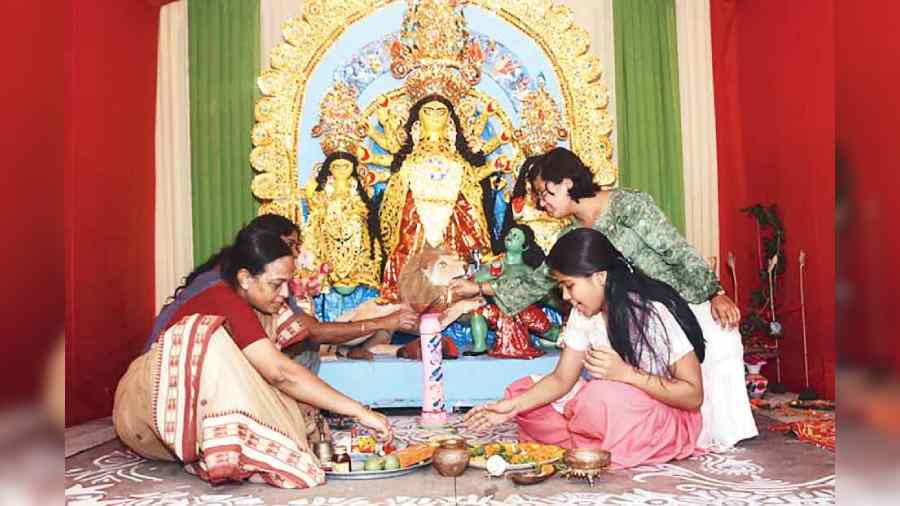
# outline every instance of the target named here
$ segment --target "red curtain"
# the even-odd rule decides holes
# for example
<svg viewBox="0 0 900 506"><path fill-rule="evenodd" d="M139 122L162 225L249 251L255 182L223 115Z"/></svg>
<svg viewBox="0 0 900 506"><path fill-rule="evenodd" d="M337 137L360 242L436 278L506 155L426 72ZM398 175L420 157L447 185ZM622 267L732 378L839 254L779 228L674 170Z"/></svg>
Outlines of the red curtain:
<svg viewBox="0 0 900 506"><path fill-rule="evenodd" d="M3 386L0 396L4 402L19 401L32 396L40 389L47 356L61 337L64 316L63 281L63 198L62 174L64 151L64 76L62 52L65 41L66 19L60 9L52 9L52 5L26 0L11 0L3 3L1 14L6 22L0 33L0 44L6 48L4 65L7 70L1 85L3 99L0 103L3 131L0 135L0 149L4 157L3 181L0 185L0 226L4 239L0 252L0 262L3 266L4 307L0 331L5 346L1 365Z"/></svg>
<svg viewBox="0 0 900 506"><path fill-rule="evenodd" d="M66 425L110 415L115 387L131 360L139 354L153 316L154 268L154 127L159 6L146 1L97 0L89 2L71 2L66 64L66 143L65 166L66 209L65 233L66 253Z"/></svg>
<svg viewBox="0 0 900 506"><path fill-rule="evenodd" d="M743 132L740 114L740 101L738 81L739 74L738 55L737 5L736 1L711 0L711 30L715 109L719 180L720 255L723 259L721 272L723 284L731 295L735 297L735 286L726 264L729 252L734 252L737 265L736 272L740 274L737 297L741 306L748 300L752 279L751 273L756 269L757 261L749 254L755 247L752 224L739 211L748 204L746 173L743 151Z"/></svg>
<svg viewBox="0 0 900 506"><path fill-rule="evenodd" d="M900 350L896 344L897 284L900 279L900 243L892 236L900 226L900 200L896 194L900 181L900 152L897 147L897 120L900 116L900 96L895 89L900 77L897 55L900 50L897 35L900 30L900 1L864 2L843 0L838 3L840 19L837 29L836 60L838 66L836 115L838 123L837 135L839 155L838 193L846 207L843 224L839 232L838 256L839 286L843 285L838 324L842 357L850 364L875 366L900 371Z"/></svg>
<svg viewBox="0 0 900 506"><path fill-rule="evenodd" d="M739 269L742 304L748 303L749 291L759 285L754 221L737 210L756 203L777 204L786 230L787 274L781 279L779 320L786 326L782 346L782 379L789 389L797 392L804 384L798 255L801 249L806 250L805 288L809 355L810 383L823 397L834 398L835 347L834 342L835 225L834 202L835 138L834 3L820 0L793 0L789 2L760 2L740 0L720 0L711 2L719 164L721 247L724 256L731 250L741 259ZM765 374L774 381L774 367L769 365Z"/></svg>

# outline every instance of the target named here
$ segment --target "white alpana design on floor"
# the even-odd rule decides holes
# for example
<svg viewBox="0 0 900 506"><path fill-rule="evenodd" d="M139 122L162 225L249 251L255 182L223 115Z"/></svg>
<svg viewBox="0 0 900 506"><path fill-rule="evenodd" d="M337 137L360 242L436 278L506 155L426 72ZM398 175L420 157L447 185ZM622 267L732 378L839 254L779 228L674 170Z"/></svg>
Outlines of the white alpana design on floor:
<svg viewBox="0 0 900 506"><path fill-rule="evenodd" d="M198 505L211 506L266 505L262 499L251 496L243 496L208 494L194 495L188 490L189 486L178 487L174 490L153 492L144 494L133 494L128 497L106 497L106 489L114 485L109 484L89 487L76 486L67 488L66 493L67 504L82 506L92 505L139 506L191 506Z"/></svg>
<svg viewBox="0 0 900 506"><path fill-rule="evenodd" d="M364 497L336 498L319 497L298 499L285 503L289 505L353 506L374 505L394 506L469 505L633 505L729 504L733 506L763 504L832 504L834 500L834 474L801 484L761 477L764 469L751 461L734 458L738 451L701 457L703 472L691 471L677 464L667 464L637 467L631 481L640 487L622 494L592 493L568 493L545 497L526 495L513 495L502 501L473 495L458 497L396 497L374 502ZM207 494L193 497L185 487L119 498L109 493L122 479L137 482L148 480L160 482L161 478L147 474L156 469L149 462L129 452L116 451L95 460L96 470L74 469L66 471L67 482L66 497L69 505L87 504L127 506L146 505L243 505L266 504L261 498L247 495ZM678 480L673 491L650 491L656 478L674 478ZM731 481L726 477L749 476L746 480Z"/></svg>
<svg viewBox="0 0 900 506"><path fill-rule="evenodd" d="M92 462L94 468L67 468L65 472L65 479L76 483L93 485L104 484L110 484L109 486L125 481L140 483L146 481L155 481L160 482L164 480L148 474L156 470L158 465L165 465L157 462L147 460L128 450L117 450L96 459Z"/></svg>
<svg viewBox="0 0 900 506"><path fill-rule="evenodd" d="M833 467L821 466L829 474L819 477L807 475L793 480L775 478L782 471L771 468L779 461L768 449L770 445L783 445L791 441L778 435L773 439L760 441L751 448L742 447L681 462L639 467L601 477L595 488L577 492L546 491L552 494L544 497L533 494L541 490L540 486L528 489L529 494L514 494L500 500L488 495L446 496L445 490L437 497L396 496L384 499L371 499L364 497L324 497L336 491L327 487L309 492L317 495L299 498L293 493L272 488L261 492L259 487L245 489L248 494L241 494L241 486L225 488L221 494L184 472L179 464L149 461L116 444L111 448L90 450L101 454L86 463L84 457L66 469L66 499L68 505L132 506L155 505L202 506L270 505L309 506L361 506L538 505L651 505L655 506L725 504L732 506L767 504L788 505L799 504L808 505L831 504L835 503L835 482ZM404 444L424 441L444 431L421 430L413 416L391 416L391 420L397 440ZM506 424L478 434L466 433L465 438L472 440L515 440L515 425ZM815 459L832 457L800 444L796 449ZM461 428L461 415L453 415L450 424Z"/></svg>

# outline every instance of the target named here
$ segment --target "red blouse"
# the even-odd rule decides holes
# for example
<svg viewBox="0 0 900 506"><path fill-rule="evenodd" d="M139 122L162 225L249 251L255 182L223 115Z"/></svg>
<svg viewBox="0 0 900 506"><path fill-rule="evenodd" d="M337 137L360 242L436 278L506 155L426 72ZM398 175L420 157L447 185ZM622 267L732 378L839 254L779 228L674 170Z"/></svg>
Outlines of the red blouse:
<svg viewBox="0 0 900 506"><path fill-rule="evenodd" d="M169 323L169 328L177 323L185 316L199 314L222 316L226 318L225 325L235 343L241 350L260 339L267 338L267 334L251 306L222 280L213 286L186 301L176 312L172 317Z"/></svg>

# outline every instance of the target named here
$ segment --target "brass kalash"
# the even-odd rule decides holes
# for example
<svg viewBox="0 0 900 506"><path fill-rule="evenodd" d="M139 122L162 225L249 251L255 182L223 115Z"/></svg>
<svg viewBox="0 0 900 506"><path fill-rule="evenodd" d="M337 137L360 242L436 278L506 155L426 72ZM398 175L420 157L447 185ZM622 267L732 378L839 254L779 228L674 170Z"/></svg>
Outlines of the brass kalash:
<svg viewBox="0 0 900 506"><path fill-rule="evenodd" d="M569 479L573 478L586 479L591 487L593 487L594 481L598 476L606 472L610 464L611 455L609 451L598 449L577 448L566 450L563 460L567 467L561 472L561 476Z"/></svg>
<svg viewBox="0 0 900 506"><path fill-rule="evenodd" d="M298 152L301 135L311 130L300 125L309 81L321 60L349 26L395 2L380 0L312 0L305 2L303 14L284 23L284 41L271 52L271 65L257 80L263 96L256 105L251 164L258 171L251 188L262 203L259 213L275 212L303 224L303 243L319 261L330 263L328 285L344 295L361 285L377 289L388 299L396 296L397 275L408 257L426 246L442 247L466 259L489 251L493 212L486 203L485 192L501 192L510 203L512 182L526 157L542 154L564 140L595 172L598 184L613 185L618 172L611 160L612 121L606 111L608 93L601 79L601 64L589 50L588 34L575 24L571 9L545 0L407 0L399 37L390 41L389 74L404 84L360 104L361 91L336 78L319 104L319 123L310 131L327 157L306 181L298 181L298 165L314 164L315 153ZM471 7L497 17L527 35L544 51L557 79L563 101L562 108L537 80L516 93L520 110L513 116L477 87L489 69L483 65L491 43L471 36L462 9ZM515 221L531 225L541 246L547 248L565 224L539 211L528 193L510 205ZM386 186L378 208L373 205L376 184ZM484 135L491 118L496 126L494 136Z"/></svg>

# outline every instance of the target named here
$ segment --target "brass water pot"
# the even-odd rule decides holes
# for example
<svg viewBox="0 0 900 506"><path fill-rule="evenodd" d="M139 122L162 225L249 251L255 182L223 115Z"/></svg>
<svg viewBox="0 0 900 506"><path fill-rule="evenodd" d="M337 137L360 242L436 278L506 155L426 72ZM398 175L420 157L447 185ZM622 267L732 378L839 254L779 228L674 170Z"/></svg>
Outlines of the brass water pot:
<svg viewBox="0 0 900 506"><path fill-rule="evenodd" d="M439 474L445 477L457 477L463 474L468 465L470 455L469 450L464 439L458 438L444 440L441 444L435 451L433 457L433 466Z"/></svg>

